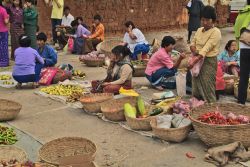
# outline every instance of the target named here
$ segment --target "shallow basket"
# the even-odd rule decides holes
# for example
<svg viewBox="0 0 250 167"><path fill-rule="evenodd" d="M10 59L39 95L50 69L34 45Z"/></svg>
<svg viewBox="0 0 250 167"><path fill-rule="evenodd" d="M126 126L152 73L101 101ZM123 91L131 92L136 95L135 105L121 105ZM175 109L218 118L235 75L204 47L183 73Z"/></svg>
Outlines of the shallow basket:
<svg viewBox="0 0 250 167"><path fill-rule="evenodd" d="M104 59L96 60L85 59L84 62L86 65L86 66L91 67L102 67L104 65L105 61Z"/></svg>
<svg viewBox="0 0 250 167"><path fill-rule="evenodd" d="M159 138L170 142L181 142L185 140L187 138L190 131L192 127L192 125L191 124L180 128L171 128L167 129L163 128L158 128L157 126L157 122L156 118L153 118L150 123L154 135Z"/></svg>
<svg viewBox="0 0 250 167"><path fill-rule="evenodd" d="M95 144L91 141L87 139L79 137L63 137L65 138L61 138L53 140L43 145L39 151L39 156L42 161L53 165L59 165L59 161L61 158L70 156L79 155L87 159L91 158L95 158L95 156L97 149Z"/></svg>
<svg viewBox="0 0 250 167"><path fill-rule="evenodd" d="M20 148L13 146L0 146L0 161L10 161L12 159L16 159L18 162L23 163L27 161L28 160L26 152Z"/></svg>
<svg viewBox="0 0 250 167"><path fill-rule="evenodd" d="M0 99L0 121L7 121L15 119L19 113L22 107L22 105L16 102L4 99Z"/></svg>
<svg viewBox="0 0 250 167"><path fill-rule="evenodd" d="M111 52L111 51L113 48L123 42L122 41L120 38L114 38L112 39L108 39L102 42L98 45L98 49L107 56L110 56Z"/></svg>
<svg viewBox="0 0 250 167"><path fill-rule="evenodd" d="M232 143L238 141L242 142L245 147L249 147L250 145L250 124L234 125L212 125L205 123L201 122L197 120L199 116L207 112L214 111L215 111L217 107L222 114L226 114L230 112L231 112L237 115L241 115L250 116L250 107L232 103L215 103L213 104L207 104L203 106L193 109L190 113L190 118L192 122L194 128L198 135L205 144L209 146L218 146L227 144Z"/></svg>
<svg viewBox="0 0 250 167"><path fill-rule="evenodd" d="M133 106L136 106L137 98L135 97L122 97L124 98L116 99L108 101L101 105L101 110L106 119L110 120L111 121L125 121L124 108L124 104L129 103Z"/></svg>
<svg viewBox="0 0 250 167"><path fill-rule="evenodd" d="M84 110L91 113L97 113L101 112L101 105L105 102L109 100L112 100L114 95L110 93L96 93L92 94L84 95L85 96L81 97L80 102L82 103L83 107Z"/></svg>
<svg viewBox="0 0 250 167"><path fill-rule="evenodd" d="M140 65L134 65L134 70L133 77L144 77L145 75L146 66Z"/></svg>
<svg viewBox="0 0 250 167"><path fill-rule="evenodd" d="M156 116L152 116L145 118L133 118L126 116L125 116L127 123L127 124L131 129L136 130L148 131L152 130L152 128L150 124L150 121ZM153 110L155 108L159 108L155 106L146 106L146 110L149 111Z"/></svg>
<svg viewBox="0 0 250 167"><path fill-rule="evenodd" d="M234 95L237 99L238 97L238 88L235 84L234 86ZM250 102L250 87L248 88L247 97L247 101Z"/></svg>

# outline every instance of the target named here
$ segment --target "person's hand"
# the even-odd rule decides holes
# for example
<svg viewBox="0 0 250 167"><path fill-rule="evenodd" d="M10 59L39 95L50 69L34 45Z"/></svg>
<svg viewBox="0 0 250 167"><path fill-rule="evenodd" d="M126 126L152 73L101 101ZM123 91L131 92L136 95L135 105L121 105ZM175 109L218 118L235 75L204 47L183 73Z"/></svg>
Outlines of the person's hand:
<svg viewBox="0 0 250 167"><path fill-rule="evenodd" d="M186 54L185 53L181 53L179 59L180 59L182 60L186 58Z"/></svg>
<svg viewBox="0 0 250 167"><path fill-rule="evenodd" d="M231 62L231 65L235 65L235 66L239 64L236 62Z"/></svg>
<svg viewBox="0 0 250 167"><path fill-rule="evenodd" d="M25 3L24 2L23 8L27 8L27 4Z"/></svg>
<svg viewBox="0 0 250 167"><path fill-rule="evenodd" d="M190 70L194 67L194 64L192 63L188 65L187 69Z"/></svg>
<svg viewBox="0 0 250 167"><path fill-rule="evenodd" d="M105 82L101 85L106 86L111 84L109 82Z"/></svg>
<svg viewBox="0 0 250 167"><path fill-rule="evenodd" d="M127 29L128 33L132 32L132 25L130 25Z"/></svg>
<svg viewBox="0 0 250 167"><path fill-rule="evenodd" d="M194 46L190 46L190 49L193 54L197 52L196 47Z"/></svg>

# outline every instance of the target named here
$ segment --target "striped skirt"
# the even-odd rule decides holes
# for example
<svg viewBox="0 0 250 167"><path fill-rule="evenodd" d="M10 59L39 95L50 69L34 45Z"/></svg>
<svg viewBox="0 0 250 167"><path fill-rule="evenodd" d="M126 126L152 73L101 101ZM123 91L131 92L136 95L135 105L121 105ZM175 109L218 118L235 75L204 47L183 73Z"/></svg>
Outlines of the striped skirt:
<svg viewBox="0 0 250 167"><path fill-rule="evenodd" d="M216 102L216 93L215 95L216 89L216 81L217 63L217 57L206 57L203 64L199 74L197 77L193 77L192 82L192 90L193 96L201 100L205 100L206 102L211 103Z"/></svg>
<svg viewBox="0 0 250 167"><path fill-rule="evenodd" d="M0 32L0 67L5 67L9 66L9 60L8 45L8 31L6 32Z"/></svg>

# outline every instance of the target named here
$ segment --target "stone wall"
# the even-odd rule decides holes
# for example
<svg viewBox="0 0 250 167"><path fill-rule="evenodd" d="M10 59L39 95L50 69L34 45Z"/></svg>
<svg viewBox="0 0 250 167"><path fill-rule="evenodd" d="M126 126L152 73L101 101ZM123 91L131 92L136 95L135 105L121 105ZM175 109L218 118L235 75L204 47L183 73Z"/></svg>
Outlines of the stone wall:
<svg viewBox="0 0 250 167"><path fill-rule="evenodd" d="M136 25L138 27L145 32L146 31L157 30L161 30L169 28L179 28L186 25L188 18L187 12L185 9L186 4L185 0L65 0L65 4L71 8L71 13L75 16L82 16L85 20L86 23L90 25L92 23L92 19L95 14L100 14L103 18L103 22L106 28L106 32L114 34L117 33L122 32L124 27L123 25L126 20L132 20ZM40 31L50 32L51 28L50 19L51 8L46 6L43 0L38 0L39 21ZM218 11L223 8L218 7Z"/></svg>

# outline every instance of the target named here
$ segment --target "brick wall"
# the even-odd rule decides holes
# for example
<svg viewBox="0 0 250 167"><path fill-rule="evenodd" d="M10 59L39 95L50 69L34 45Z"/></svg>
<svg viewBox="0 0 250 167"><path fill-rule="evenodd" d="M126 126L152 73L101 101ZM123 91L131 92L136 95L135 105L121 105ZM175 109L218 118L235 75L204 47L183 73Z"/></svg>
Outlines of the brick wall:
<svg viewBox="0 0 250 167"><path fill-rule="evenodd" d="M126 20L131 20L135 23L137 27L144 31L156 30L160 30L168 28L178 28L186 25L187 21L187 13L185 9L186 4L185 0L65 0L65 5L70 6L71 12L74 16L83 16L86 23L90 25L92 21L93 16L98 13L103 16L103 22L106 28L106 32L111 33L115 33L122 32L124 27L123 25ZM40 31L50 32L51 28L50 21L51 8L45 6L43 0L38 0L39 21ZM218 8L219 11L221 8Z"/></svg>

